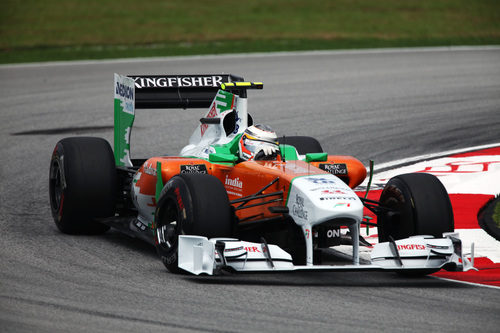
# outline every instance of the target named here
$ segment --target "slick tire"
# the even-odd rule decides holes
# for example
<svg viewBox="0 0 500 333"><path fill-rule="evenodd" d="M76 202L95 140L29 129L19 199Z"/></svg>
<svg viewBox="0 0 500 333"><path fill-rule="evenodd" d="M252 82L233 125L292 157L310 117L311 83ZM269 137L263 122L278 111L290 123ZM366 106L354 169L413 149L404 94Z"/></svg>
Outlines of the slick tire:
<svg viewBox="0 0 500 333"><path fill-rule="evenodd" d="M378 217L378 228L379 242L384 242L388 241L390 236L396 240L410 237L416 235L430 235L436 237L441 237L444 232L454 232L454 221L452 208L449 197L446 190L438 178L432 175L423 173L410 173L396 176L390 179L381 194L380 201L380 205L391 209L392 213L383 214Z"/></svg>
<svg viewBox="0 0 500 333"><path fill-rule="evenodd" d="M74 137L60 140L56 145L51 158L49 176L49 195L52 214L57 228L62 232L68 234L99 234L105 232L110 228L94 220L100 218L112 217L115 213L115 209L117 178L113 153L108 142L102 138L84 137Z"/></svg>
<svg viewBox="0 0 500 333"><path fill-rule="evenodd" d="M279 137L278 140L279 143L294 146L299 154L303 155L309 153L322 153L323 151L321 145L315 138L306 136L287 136L285 137Z"/></svg>
<svg viewBox="0 0 500 333"><path fill-rule="evenodd" d="M226 191L223 185L216 177L205 174L181 174L171 178L164 187L159 198L155 215L155 242L157 251L165 267L172 273L181 273L182 271L178 266L178 235L197 235L209 238L220 237L231 237L233 227L233 214Z"/></svg>
<svg viewBox="0 0 500 333"><path fill-rule="evenodd" d="M438 178L432 175L423 173L402 174L390 179L382 192L380 199L380 205L390 208L397 214L384 214L378 217L378 226L379 242L388 241L391 237L395 240L417 235L429 235L440 238L444 232L454 232L454 221L452 207L446 190ZM415 269L417 270L402 271L398 274L408 277L418 277L434 273L440 269Z"/></svg>

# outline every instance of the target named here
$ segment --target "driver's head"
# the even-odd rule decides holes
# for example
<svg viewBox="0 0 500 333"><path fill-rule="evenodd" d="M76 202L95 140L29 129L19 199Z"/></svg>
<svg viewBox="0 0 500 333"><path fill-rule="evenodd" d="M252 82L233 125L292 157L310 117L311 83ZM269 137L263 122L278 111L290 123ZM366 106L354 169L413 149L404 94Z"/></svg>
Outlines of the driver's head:
<svg viewBox="0 0 500 333"><path fill-rule="evenodd" d="M276 134L269 126L258 124L247 128L242 135L239 142L239 154L241 159L246 160L275 160L279 152L279 145Z"/></svg>

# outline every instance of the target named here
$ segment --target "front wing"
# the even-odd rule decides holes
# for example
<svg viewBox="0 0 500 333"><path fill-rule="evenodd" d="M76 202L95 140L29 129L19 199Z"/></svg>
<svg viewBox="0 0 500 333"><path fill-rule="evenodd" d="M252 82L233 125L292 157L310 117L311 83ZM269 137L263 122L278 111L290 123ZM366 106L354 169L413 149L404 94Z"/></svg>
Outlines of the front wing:
<svg viewBox="0 0 500 333"><path fill-rule="evenodd" d="M452 271L465 271L473 269L474 254L471 248L471 260L462 255L461 242L456 233L443 234L443 238L436 238L429 236L416 236L395 241L381 243L374 245L371 255L371 262L367 264L356 264L354 260L351 265L309 265L301 266L293 264L291 255L276 245L267 244L263 238L261 243L253 243L234 239L220 238L208 239L204 237L179 235L178 256L178 262L179 268L196 275L204 274L209 275L216 275L222 271L245 272L279 272L302 271L346 271L377 270L400 271L436 271L443 268Z"/></svg>

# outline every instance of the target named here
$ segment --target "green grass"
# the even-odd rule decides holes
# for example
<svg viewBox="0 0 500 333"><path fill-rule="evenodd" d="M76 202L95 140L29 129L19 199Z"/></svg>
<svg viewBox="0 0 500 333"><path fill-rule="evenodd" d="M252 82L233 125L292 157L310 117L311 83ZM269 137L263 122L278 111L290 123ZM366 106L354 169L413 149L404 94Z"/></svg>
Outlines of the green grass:
<svg viewBox="0 0 500 333"><path fill-rule="evenodd" d="M500 44L500 1L496 0L337 0L333 1L317 0L250 0L238 2L225 0L214 1L198 0L169 1L165 0L148 1L126 0L4 0L0 14L0 63L74 59L97 59L104 58L268 51L410 46Z"/></svg>
<svg viewBox="0 0 500 333"><path fill-rule="evenodd" d="M499 229L500 227L500 200L497 200L496 207L495 205L494 211L492 217L496 224Z"/></svg>

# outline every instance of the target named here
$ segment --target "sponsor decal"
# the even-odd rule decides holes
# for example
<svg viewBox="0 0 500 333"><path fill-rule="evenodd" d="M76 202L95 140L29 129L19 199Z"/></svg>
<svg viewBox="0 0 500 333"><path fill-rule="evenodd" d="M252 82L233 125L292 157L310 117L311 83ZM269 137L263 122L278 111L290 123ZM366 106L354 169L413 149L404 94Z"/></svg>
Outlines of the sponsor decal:
<svg viewBox="0 0 500 333"><path fill-rule="evenodd" d="M261 253L261 252L258 247L254 246L250 247L245 247L245 250L248 252L254 252Z"/></svg>
<svg viewBox="0 0 500 333"><path fill-rule="evenodd" d="M209 112L206 117L207 118L215 118L217 115L217 111L215 103L213 103ZM201 136L203 136L206 131L208 127L208 124L201 124L200 127L201 132Z"/></svg>
<svg viewBox="0 0 500 333"><path fill-rule="evenodd" d="M319 226L318 231L317 244L319 248L327 248L333 246L340 245L341 243L341 231L340 227L333 227Z"/></svg>
<svg viewBox="0 0 500 333"><path fill-rule="evenodd" d="M194 165L181 165L180 168L181 171L180 172L181 174L190 173L198 173L207 174L207 169L205 164L196 164Z"/></svg>
<svg viewBox="0 0 500 333"><path fill-rule="evenodd" d="M235 98L236 98L234 94L225 91L219 90L216 96L215 103L218 110L220 114L224 113L224 112L232 110L234 108ZM235 122L241 121L241 117L240 119L238 116L236 111L236 117Z"/></svg>
<svg viewBox="0 0 500 333"><path fill-rule="evenodd" d="M355 197L347 196L332 196L330 197L320 197L321 202L322 201L333 200L356 200L356 198Z"/></svg>
<svg viewBox="0 0 500 333"><path fill-rule="evenodd" d="M292 207L292 213L296 216L303 219L307 220L308 218L308 213L304 208L304 198L302 197L298 194L296 194L296 200Z"/></svg>
<svg viewBox="0 0 500 333"><path fill-rule="evenodd" d="M240 119L239 114L236 109L235 112L235 128L233 132L233 134L237 134L239 130L241 121L241 117Z"/></svg>
<svg viewBox="0 0 500 333"><path fill-rule="evenodd" d="M179 207L179 209L183 210L184 209L184 205L181 197L179 188L175 188L174 191L176 195L177 202Z"/></svg>
<svg viewBox="0 0 500 333"><path fill-rule="evenodd" d="M116 95L128 99L134 99L134 89L131 87L121 83L122 82L116 82L116 86L115 91Z"/></svg>
<svg viewBox="0 0 500 333"><path fill-rule="evenodd" d="M316 177L307 177L306 180L315 184L333 184L337 182L335 180L330 178Z"/></svg>
<svg viewBox="0 0 500 333"><path fill-rule="evenodd" d="M155 167L153 167L152 163L150 163L146 162L143 167L143 171L144 173L152 176L156 176L157 175L157 171Z"/></svg>
<svg viewBox="0 0 500 333"><path fill-rule="evenodd" d="M233 252L243 250L243 246L239 246L241 247L229 248L231 249L225 249L224 252Z"/></svg>
<svg viewBox="0 0 500 333"><path fill-rule="evenodd" d="M164 88L175 87L173 88L182 87L216 87L220 86L223 81L223 76L187 76L185 77L138 77L134 78L135 83L135 87L139 88Z"/></svg>
<svg viewBox="0 0 500 333"><path fill-rule="evenodd" d="M134 81L130 78L116 74L114 76L115 87L114 98L114 111L115 115L114 122L115 131L114 154L117 166L133 166L130 157L130 133L132 125L134 121L135 105L135 92Z"/></svg>
<svg viewBox="0 0 500 333"><path fill-rule="evenodd" d="M336 203L334 206L334 208L339 207L350 207L351 204L349 203Z"/></svg>
<svg viewBox="0 0 500 333"><path fill-rule="evenodd" d="M341 237L340 227L335 229L328 229L326 233L326 237L329 238L336 238Z"/></svg>
<svg viewBox="0 0 500 333"><path fill-rule="evenodd" d="M425 250L426 248L426 246L425 245L417 244L406 244L402 245L397 245L398 250Z"/></svg>
<svg viewBox="0 0 500 333"><path fill-rule="evenodd" d="M343 190L335 189L329 189L325 190L322 190L321 193L323 195L329 195L327 194L336 195L345 195L350 193L348 192Z"/></svg>
<svg viewBox="0 0 500 333"><path fill-rule="evenodd" d="M322 186L320 187L313 188L308 190L311 191L318 191L322 190L329 191L334 191L333 195L334 194L347 194L351 192L345 192L345 187L329 186ZM334 192L337 190L342 191L342 193Z"/></svg>
<svg viewBox="0 0 500 333"><path fill-rule="evenodd" d="M329 164L325 163L321 163L320 165L319 163L319 168L328 172L334 175L346 175L348 174L347 169L347 165L342 163Z"/></svg>
<svg viewBox="0 0 500 333"><path fill-rule="evenodd" d="M231 186L234 187L241 189L242 189L243 185L243 182L239 180L239 177L233 178L229 178L229 177L227 174L225 180L225 185Z"/></svg>
<svg viewBox="0 0 500 333"><path fill-rule="evenodd" d="M305 229L305 235L306 239L309 239L310 235L310 229Z"/></svg>

